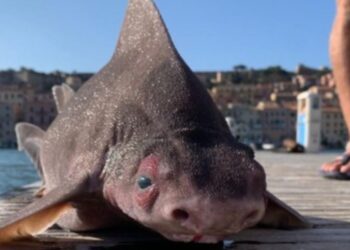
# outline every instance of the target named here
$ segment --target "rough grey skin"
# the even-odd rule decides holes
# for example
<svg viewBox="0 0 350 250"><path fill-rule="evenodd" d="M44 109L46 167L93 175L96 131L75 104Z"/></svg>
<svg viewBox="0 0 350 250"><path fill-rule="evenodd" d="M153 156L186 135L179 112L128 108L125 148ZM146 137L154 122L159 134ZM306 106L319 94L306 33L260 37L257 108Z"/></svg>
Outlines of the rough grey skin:
<svg viewBox="0 0 350 250"><path fill-rule="evenodd" d="M55 223L65 228L78 231L90 230L123 225L129 220L133 220L158 232L170 240L183 241L216 242L243 229L259 223L279 227L307 227L307 223L300 215L266 191L265 175L263 169L254 159L254 153L246 146L236 141L231 134L225 121L205 89L179 55L156 8L151 0L130 0L126 17L116 51L108 64L74 94L68 86L56 86L53 90L59 114L46 132L32 125L23 123L16 126L19 148L26 151L38 168L45 184L40 193L42 197L3 224L0 230L0 241L7 241L39 233Z"/></svg>

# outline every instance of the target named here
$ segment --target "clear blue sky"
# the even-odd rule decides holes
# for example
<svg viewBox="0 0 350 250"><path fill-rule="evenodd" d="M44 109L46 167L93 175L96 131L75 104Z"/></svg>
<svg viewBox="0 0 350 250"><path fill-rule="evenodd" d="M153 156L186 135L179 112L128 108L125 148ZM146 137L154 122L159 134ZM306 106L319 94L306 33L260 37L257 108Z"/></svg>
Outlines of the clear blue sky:
<svg viewBox="0 0 350 250"><path fill-rule="evenodd" d="M166 22L176 46L183 57L194 70L229 70L233 65L242 64L256 68L272 65L280 65L288 69L294 69L300 62L314 67L329 66L328 49L328 37L335 12L335 0L183 0L179 1L163 0L155 0ZM127 1L122 0L0 0L0 69L17 68L23 66L46 72L55 70L72 71L97 71L108 61L114 49L123 19Z"/></svg>

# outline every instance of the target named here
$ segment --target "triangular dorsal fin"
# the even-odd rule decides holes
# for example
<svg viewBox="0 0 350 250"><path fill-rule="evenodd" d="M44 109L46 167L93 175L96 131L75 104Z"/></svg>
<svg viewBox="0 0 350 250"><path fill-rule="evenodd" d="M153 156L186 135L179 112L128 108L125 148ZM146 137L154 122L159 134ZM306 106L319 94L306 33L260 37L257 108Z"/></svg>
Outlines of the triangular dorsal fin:
<svg viewBox="0 0 350 250"><path fill-rule="evenodd" d="M165 56L169 56L169 52L173 53L177 53L166 27L158 10L152 0L130 0L129 3L127 13L122 28L116 51L115 56L126 54L131 55L129 52L133 51L133 53L138 52L141 57L143 53L145 53L144 49L147 49L147 53L152 52L156 52Z"/></svg>
<svg viewBox="0 0 350 250"><path fill-rule="evenodd" d="M26 123L17 123L15 127L16 136L17 138L18 150L21 151L25 151L25 152L36 167L43 178L43 170L40 161L40 156L39 154L41 145L45 132L40 128L32 124Z"/></svg>
<svg viewBox="0 0 350 250"><path fill-rule="evenodd" d="M194 127L200 125L207 127L204 129L217 130L229 134L229 130L225 121L202 84L181 57L177 51L161 16L157 8L151 0L130 0L120 36L115 52L111 60L96 78L101 85L117 85L128 84L137 87L135 94L132 98L137 98L139 102L143 102L149 104L143 108L149 116L157 119L159 124L168 124L173 129L183 128L185 123L189 127ZM174 121L171 125L163 120L171 120ZM125 85L119 89L126 90ZM164 128L166 131L170 128ZM92 85L91 81L88 85Z"/></svg>
<svg viewBox="0 0 350 250"><path fill-rule="evenodd" d="M56 104L57 112L60 113L64 107L74 95L74 91L70 86L66 84L61 84L63 85L56 85L52 87L52 91L54 99Z"/></svg>
<svg viewBox="0 0 350 250"><path fill-rule="evenodd" d="M15 214L6 221L0 225L0 244L3 243L32 236L41 233L57 222L60 217L72 207L71 202L78 196L85 192L88 188L88 182L85 180L81 182L68 182L64 183L59 187L52 189L48 194L37 200Z"/></svg>

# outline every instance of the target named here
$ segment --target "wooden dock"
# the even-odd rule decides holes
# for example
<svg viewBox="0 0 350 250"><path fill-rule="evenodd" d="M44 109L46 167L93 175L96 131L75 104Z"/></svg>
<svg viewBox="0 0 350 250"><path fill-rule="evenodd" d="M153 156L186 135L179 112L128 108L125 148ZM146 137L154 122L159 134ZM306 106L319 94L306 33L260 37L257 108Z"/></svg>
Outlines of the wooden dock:
<svg viewBox="0 0 350 250"><path fill-rule="evenodd" d="M262 163L266 170L269 190L308 218L316 226L312 229L288 231L263 229L252 229L244 231L232 237L233 244L204 245L190 244L191 245L170 243L161 239L153 234L146 234L138 232L129 233L123 232L105 232L82 234L78 234L61 230L55 227L38 237L38 241L21 243L14 246L0 246L0 250L11 249L75 249L80 250L95 249L161 249L202 249L263 250L316 249L320 250L327 249L350 249L350 181L325 180L318 175L319 166L324 162L333 159L337 154L289 154L262 152L257 152L257 159ZM34 186L16 190L0 198L0 221L7 216L29 203L37 187Z"/></svg>

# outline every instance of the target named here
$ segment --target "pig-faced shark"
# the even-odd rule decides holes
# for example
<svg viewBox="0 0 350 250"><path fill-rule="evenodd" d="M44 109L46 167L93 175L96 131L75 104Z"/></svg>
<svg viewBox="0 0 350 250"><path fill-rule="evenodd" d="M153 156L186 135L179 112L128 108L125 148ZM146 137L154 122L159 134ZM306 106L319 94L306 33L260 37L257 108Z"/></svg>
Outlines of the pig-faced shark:
<svg viewBox="0 0 350 250"><path fill-rule="evenodd" d="M266 190L265 174L263 168L254 158L254 154L250 148L238 142L231 134L227 124L203 86L177 52L159 13L151 0L130 0L127 12L116 51L107 65L88 81L75 93L66 85L53 87L53 91L59 113L47 131L26 123L17 124L16 129L19 148L25 151L36 165L42 177L44 185L40 192L42 196L3 223L0 228L0 241L5 242L38 234L57 222L60 227L76 231L94 230L109 227L120 227L129 221L135 221L159 233L168 239L178 241L217 242L244 229L259 224L282 228L301 228L310 226L302 216L276 198Z"/></svg>

